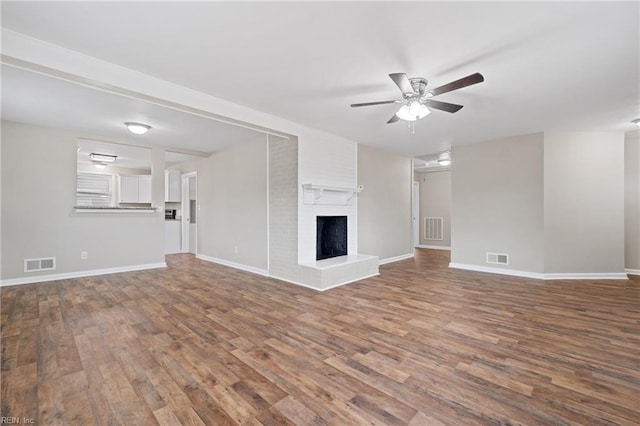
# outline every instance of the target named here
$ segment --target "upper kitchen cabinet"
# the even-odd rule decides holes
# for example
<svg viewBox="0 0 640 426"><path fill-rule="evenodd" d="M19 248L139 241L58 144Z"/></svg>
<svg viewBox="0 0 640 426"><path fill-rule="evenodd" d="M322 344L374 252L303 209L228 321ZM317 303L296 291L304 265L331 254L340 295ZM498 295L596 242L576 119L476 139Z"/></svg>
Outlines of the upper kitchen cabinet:
<svg viewBox="0 0 640 426"><path fill-rule="evenodd" d="M151 203L151 175L122 175L118 174L118 180L119 194L118 203Z"/></svg>
<svg viewBox="0 0 640 426"><path fill-rule="evenodd" d="M181 170L165 170L165 202L181 202Z"/></svg>

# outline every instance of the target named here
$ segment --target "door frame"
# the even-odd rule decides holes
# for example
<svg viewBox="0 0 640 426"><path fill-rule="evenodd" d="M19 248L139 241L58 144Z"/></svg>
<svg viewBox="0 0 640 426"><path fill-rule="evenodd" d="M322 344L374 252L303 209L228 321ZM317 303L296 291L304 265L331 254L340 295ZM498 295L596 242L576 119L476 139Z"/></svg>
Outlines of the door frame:
<svg viewBox="0 0 640 426"><path fill-rule="evenodd" d="M181 200L182 208L181 231L181 253L190 253L189 249L190 243L190 236L189 232L190 228L190 194L189 187L190 178L195 178L196 196L196 210L198 210L198 194L197 171L181 174L181 184L182 192ZM194 235L195 241L195 253L196 255L198 250L197 239L197 229L199 218L197 218L195 223L196 231Z"/></svg>
<svg viewBox="0 0 640 426"><path fill-rule="evenodd" d="M419 182L413 180L412 185L412 233L413 247L417 247L420 246L420 189Z"/></svg>

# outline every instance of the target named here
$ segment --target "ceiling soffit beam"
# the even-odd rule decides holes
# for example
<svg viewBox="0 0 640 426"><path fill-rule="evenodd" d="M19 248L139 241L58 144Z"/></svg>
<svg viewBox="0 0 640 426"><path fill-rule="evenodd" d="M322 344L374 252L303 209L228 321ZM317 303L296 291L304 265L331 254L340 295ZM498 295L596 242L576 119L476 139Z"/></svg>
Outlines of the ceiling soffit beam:
<svg viewBox="0 0 640 426"><path fill-rule="evenodd" d="M102 82L90 79L30 62L3 54L0 54L0 61L2 64L55 78L93 89L141 101L200 117L247 129L282 138L290 139L289 135L266 128L226 117L200 109L177 103L131 90L119 87Z"/></svg>

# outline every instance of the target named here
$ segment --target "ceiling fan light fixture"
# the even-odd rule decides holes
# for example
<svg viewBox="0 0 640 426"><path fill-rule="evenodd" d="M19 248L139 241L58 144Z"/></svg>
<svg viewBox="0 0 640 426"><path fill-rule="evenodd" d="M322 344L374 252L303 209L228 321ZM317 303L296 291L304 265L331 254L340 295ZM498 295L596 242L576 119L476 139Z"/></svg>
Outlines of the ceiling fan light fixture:
<svg viewBox="0 0 640 426"><path fill-rule="evenodd" d="M147 133L147 131L151 129L151 126L145 124L133 122L124 122L125 125L131 133L138 135L142 135L146 133Z"/></svg>
<svg viewBox="0 0 640 426"><path fill-rule="evenodd" d="M427 116L431 112L426 105L418 101L414 100L405 105L400 108L396 114L400 119L407 121L415 121L423 118Z"/></svg>

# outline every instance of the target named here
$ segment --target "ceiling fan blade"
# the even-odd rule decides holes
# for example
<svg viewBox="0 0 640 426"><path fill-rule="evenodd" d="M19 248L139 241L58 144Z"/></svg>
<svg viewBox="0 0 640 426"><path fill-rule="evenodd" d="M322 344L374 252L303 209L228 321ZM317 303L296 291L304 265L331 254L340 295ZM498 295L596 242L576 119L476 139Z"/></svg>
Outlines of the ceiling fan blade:
<svg viewBox="0 0 640 426"><path fill-rule="evenodd" d="M403 94L410 93L414 93L414 91L409 80L409 79L405 73L393 73L388 75L400 89Z"/></svg>
<svg viewBox="0 0 640 426"><path fill-rule="evenodd" d="M357 107L368 106L379 105L397 103L402 101L394 100L390 100L392 101L380 101L361 103L356 103L349 105L352 107Z"/></svg>
<svg viewBox="0 0 640 426"><path fill-rule="evenodd" d="M484 81L484 77L479 73L475 73L470 75L431 90L430 92L434 96L438 95L455 90L475 84L479 83Z"/></svg>
<svg viewBox="0 0 640 426"><path fill-rule="evenodd" d="M435 109L442 110L447 112L454 113L458 111L464 107L461 105L444 102L433 100L431 99L426 102L428 106Z"/></svg>
<svg viewBox="0 0 640 426"><path fill-rule="evenodd" d="M399 117L395 114L387 121L387 124L395 123L395 122L399 121Z"/></svg>

